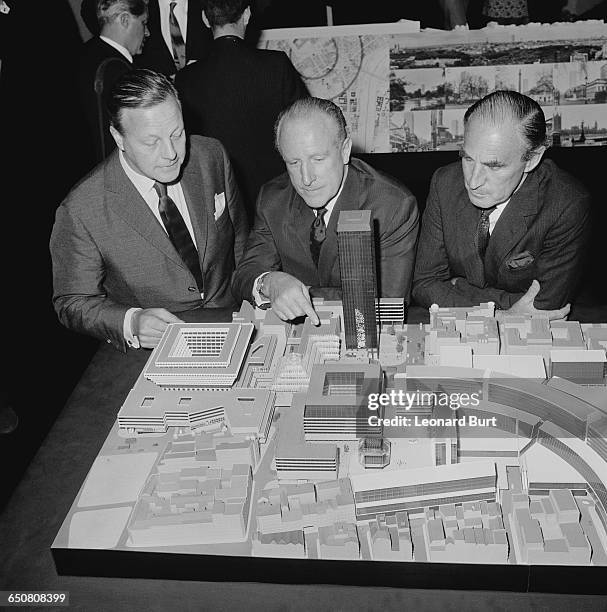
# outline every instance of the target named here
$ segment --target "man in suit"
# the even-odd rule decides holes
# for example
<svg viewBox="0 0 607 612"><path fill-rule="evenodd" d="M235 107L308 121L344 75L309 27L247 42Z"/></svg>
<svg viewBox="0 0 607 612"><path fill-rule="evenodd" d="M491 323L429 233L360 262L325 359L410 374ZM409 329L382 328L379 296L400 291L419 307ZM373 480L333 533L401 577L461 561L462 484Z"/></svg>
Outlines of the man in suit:
<svg viewBox="0 0 607 612"><path fill-rule="evenodd" d="M97 5L97 17L100 28L99 36L95 36L85 43L80 57L78 78L81 106L83 110L95 154L95 164L103 159L116 147L109 131L109 115L107 111L107 101L112 87L119 77L132 68L133 57L141 52L148 34L147 25L147 6L145 0L98 0Z"/></svg>
<svg viewBox="0 0 607 612"><path fill-rule="evenodd" d="M176 85L183 101L186 126L189 132L217 138L226 146L233 164L251 222L254 215L254 207L260 187L266 182L284 171L282 161L274 146L273 127L279 113L295 100L309 95L299 75L286 55L280 51L254 49L244 42L245 32L252 13L247 0L203 0L203 20L213 31L214 41L208 57L187 67L176 75Z"/></svg>
<svg viewBox="0 0 607 612"><path fill-rule="evenodd" d="M583 186L549 160L542 160L546 139L545 118L541 107L531 98L513 91L496 91L471 106L466 113L462 161L439 169L433 176L422 224L413 285L413 298L423 306L469 306L493 300L498 308L514 313L544 314L552 318L563 318L569 313L569 304L579 273L588 232L589 196Z"/></svg>
<svg viewBox="0 0 607 612"><path fill-rule="evenodd" d="M409 190L390 177L379 173L361 160L350 159L351 143L342 111L332 101L310 97L297 100L279 116L276 128L276 144L288 171L264 185L259 194L255 224L248 239L245 255L234 276L233 293L241 299L254 299L257 304L270 303L275 313L285 321L307 314L315 325L319 323L311 303L311 297L339 298L341 285L336 230L339 213L343 210L370 210L377 244L378 282L378 295L389 297L408 297L412 273L418 229L418 212L416 200Z"/></svg>
<svg viewBox="0 0 607 612"><path fill-rule="evenodd" d="M118 149L75 187L58 209L50 243L53 265L54 305L60 319L68 328L104 339L124 352L127 346L151 348L156 345L168 324L180 320L171 313L203 307L232 307L234 303L230 290L231 275L242 254L248 231L245 213L225 149L217 140L195 136L187 144L180 106L175 88L165 76L146 70L133 70L122 77L115 85L110 103L111 131Z"/></svg>
<svg viewBox="0 0 607 612"><path fill-rule="evenodd" d="M150 37L141 55L137 58L136 63L138 67L150 69L168 76L172 76L193 60L198 60L205 56L212 41L211 33L205 26L202 20L202 10L200 0L148 0L148 25L150 32Z"/></svg>

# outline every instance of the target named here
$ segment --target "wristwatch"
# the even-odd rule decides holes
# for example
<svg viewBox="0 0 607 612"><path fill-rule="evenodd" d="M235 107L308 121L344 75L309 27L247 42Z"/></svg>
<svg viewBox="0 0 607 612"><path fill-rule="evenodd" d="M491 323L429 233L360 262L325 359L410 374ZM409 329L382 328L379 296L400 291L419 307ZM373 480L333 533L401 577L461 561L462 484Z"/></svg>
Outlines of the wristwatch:
<svg viewBox="0 0 607 612"><path fill-rule="evenodd" d="M269 300L269 298L262 290L264 280L270 272L265 272L259 276L256 280L254 288L254 293L257 293L262 300Z"/></svg>

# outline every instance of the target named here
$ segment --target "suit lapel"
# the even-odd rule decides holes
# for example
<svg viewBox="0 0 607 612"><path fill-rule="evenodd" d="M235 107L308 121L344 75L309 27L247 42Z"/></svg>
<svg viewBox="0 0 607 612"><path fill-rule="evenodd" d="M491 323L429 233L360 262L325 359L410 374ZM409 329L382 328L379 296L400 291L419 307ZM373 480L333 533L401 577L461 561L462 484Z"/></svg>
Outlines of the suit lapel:
<svg viewBox="0 0 607 612"><path fill-rule="evenodd" d="M496 278L498 269L515 246L526 233L533 217L537 214L537 198L532 196L538 189L536 172L528 175L523 184L512 197L500 216L491 236L485 257L486 276L490 278Z"/></svg>
<svg viewBox="0 0 607 612"><path fill-rule="evenodd" d="M462 182L461 190L462 192L460 197L456 198L456 203L454 210L453 221L457 230L457 236L456 247L458 251L457 260L464 262L465 271L463 275L473 284L480 287L484 286L484 268L478 252L478 247L476 237L476 230L478 223L480 214L479 209L470 202L467 192Z"/></svg>
<svg viewBox="0 0 607 612"><path fill-rule="evenodd" d="M194 231L201 269L203 272L205 269L204 262L206 257L211 254L213 248L208 248L209 236L208 226L209 220L209 214L213 214L215 210L208 210L211 205L214 207L214 198L209 196L209 192L205 194L202 182L202 177L203 173L195 167L196 165L192 160L192 151L190 144L189 157L184 168L181 183Z"/></svg>
<svg viewBox="0 0 607 612"><path fill-rule="evenodd" d="M135 187L125 174L120 164L118 152L114 151L106 163L105 170L105 196L108 206L119 216L136 232L146 241L162 252L165 256L178 265L186 269L185 264L173 246L168 236Z"/></svg>
<svg viewBox="0 0 607 612"><path fill-rule="evenodd" d="M306 262L308 267L315 268L310 251L310 229L315 217L313 212L304 201L291 186L291 200L289 203L290 214L285 216L283 220L283 230L287 243L289 249L301 253L302 257Z"/></svg>
<svg viewBox="0 0 607 612"><path fill-rule="evenodd" d="M337 226L339 215L342 210L358 210L365 199L364 194L361 194L361 183L357 170L351 164L348 169L348 173L342 191L333 208L327 228L327 238L323 244L320 251L318 268L321 286L331 286L331 281L332 271L336 263L338 256L337 231Z"/></svg>

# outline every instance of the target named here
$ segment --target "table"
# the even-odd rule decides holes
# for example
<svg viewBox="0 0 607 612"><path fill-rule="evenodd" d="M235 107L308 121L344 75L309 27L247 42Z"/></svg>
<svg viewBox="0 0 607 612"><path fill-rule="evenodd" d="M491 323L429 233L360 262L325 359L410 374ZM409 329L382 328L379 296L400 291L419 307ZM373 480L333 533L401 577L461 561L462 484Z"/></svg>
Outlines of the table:
<svg viewBox="0 0 607 612"><path fill-rule="evenodd" d="M239 607L248 610L401 610L407 607L418 610L550 609L554 610L589 609L607 608L607 598L602 596L556 595L498 592L422 590L376 587L360 587L325 585L306 585L130 579L66 576L57 576L50 551L51 543L115 419L123 399L135 381L150 352L142 350L121 354L108 344L100 347L31 464L0 519L0 590L66 590L70 592L70 607L77 610L202 610L232 610ZM193 321L226 321L231 319L228 311L199 311L182 318Z"/></svg>

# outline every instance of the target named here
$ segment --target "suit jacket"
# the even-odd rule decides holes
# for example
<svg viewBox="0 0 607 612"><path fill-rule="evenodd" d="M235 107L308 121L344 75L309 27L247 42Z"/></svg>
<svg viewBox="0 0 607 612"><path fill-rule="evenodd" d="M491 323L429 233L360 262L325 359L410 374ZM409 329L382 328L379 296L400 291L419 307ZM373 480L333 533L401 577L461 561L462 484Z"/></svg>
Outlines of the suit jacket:
<svg viewBox="0 0 607 612"><path fill-rule="evenodd" d="M361 160L352 159L342 191L333 208L327 227L326 238L322 245L317 269L312 259L309 241L310 229L315 215L293 188L287 173L277 177L262 187L258 200L255 224L249 236L244 257L234 276L233 293L240 300L250 300L255 279L263 272L277 270L290 274L311 288L311 294L337 300L341 295L341 286L336 229L340 210L370 210L374 228L378 274L378 295L386 297L408 297L413 267L418 230L418 210L415 197L409 190L394 179L377 171Z"/></svg>
<svg viewBox="0 0 607 612"><path fill-rule="evenodd" d="M123 324L125 313L129 307L162 307L175 313L200 307L227 307L235 305L230 290L231 275L242 254L248 228L238 189L224 148L217 140L193 136L190 141L188 157L182 169L181 183L193 225L204 283L204 299L200 295L193 276L173 246L165 231L122 168L117 151L95 169L73 189L58 209L50 243L53 266L54 306L62 323L68 328L104 339L124 351ZM225 194L225 209L216 220L215 216L221 193Z"/></svg>
<svg viewBox="0 0 607 612"><path fill-rule="evenodd" d="M109 115L106 108L108 96L113 84L123 75L133 67L121 53L98 37L93 37L83 45L79 64L78 83L81 107L84 113L90 140L94 150L94 162L97 163L103 159L102 150L102 142L99 124L99 109L102 114L104 130L103 144L107 154L115 148L115 143L109 132ZM105 60L111 60L106 63L103 71L101 100L100 101L95 90L95 81L98 69Z"/></svg>
<svg viewBox="0 0 607 612"><path fill-rule="evenodd" d="M158 0L148 0L148 28L150 35L146 40L141 54L135 57L135 63L137 67L150 69L169 76L177 72L173 57L172 49L168 47L162 35L161 27L160 10ZM202 20L202 8L200 0L188 0L186 43L186 61L197 60L205 56L212 42L212 34Z"/></svg>
<svg viewBox="0 0 607 612"><path fill-rule="evenodd" d="M260 188L265 182L284 172L284 165L274 146L274 124L280 112L298 98L305 97L308 93L299 75L283 51L262 50L251 47L240 38L233 36L223 36L214 41L208 57L185 68L177 74L176 85L181 95L188 132L210 136L218 139L227 147L252 222L255 202Z"/></svg>
<svg viewBox="0 0 607 612"><path fill-rule="evenodd" d="M413 298L426 308L435 302L440 306L469 306L493 300L499 308L507 309L525 293L534 279L540 282L540 292L534 302L536 309L558 309L569 301L579 274L588 234L590 198L584 187L550 160L543 160L527 177L502 212L492 232L485 256L484 267L477 250L475 234L480 212L468 199L460 162L438 169L432 179L426 208L423 216L413 286ZM455 287L449 280L459 276Z"/></svg>

